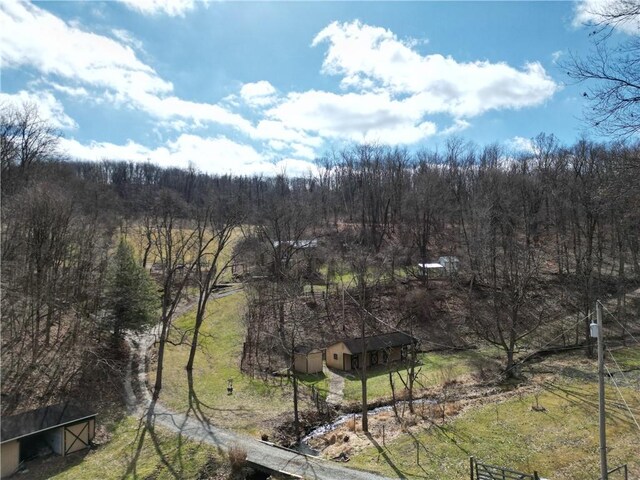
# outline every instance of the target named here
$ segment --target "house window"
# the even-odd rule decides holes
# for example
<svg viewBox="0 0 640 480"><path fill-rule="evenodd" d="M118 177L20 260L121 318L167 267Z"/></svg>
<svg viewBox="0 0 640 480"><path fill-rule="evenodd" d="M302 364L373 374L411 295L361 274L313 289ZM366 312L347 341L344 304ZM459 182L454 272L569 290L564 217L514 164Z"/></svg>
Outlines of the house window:
<svg viewBox="0 0 640 480"><path fill-rule="evenodd" d="M389 355L388 351L384 350L382 354L382 357L383 363L387 363L389 359Z"/></svg>
<svg viewBox="0 0 640 480"><path fill-rule="evenodd" d="M336 360L338 360L338 354L336 353L333 354L333 359Z"/></svg>
<svg viewBox="0 0 640 480"><path fill-rule="evenodd" d="M370 355L370 361L371 365L377 365L378 363L378 352L371 352Z"/></svg>
<svg viewBox="0 0 640 480"><path fill-rule="evenodd" d="M408 350L407 346L403 346L401 349L401 360L406 360L408 355Z"/></svg>

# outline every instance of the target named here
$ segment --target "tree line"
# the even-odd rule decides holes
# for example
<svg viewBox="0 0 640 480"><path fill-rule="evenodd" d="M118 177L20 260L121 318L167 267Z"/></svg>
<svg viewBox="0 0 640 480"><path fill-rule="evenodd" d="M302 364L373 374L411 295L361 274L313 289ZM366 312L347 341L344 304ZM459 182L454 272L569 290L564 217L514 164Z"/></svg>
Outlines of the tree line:
<svg viewBox="0 0 640 480"><path fill-rule="evenodd" d="M274 299L281 343L292 343L285 336L284 317L293 282L313 273L299 260L300 240L325 237L332 247L326 261L329 271L346 262L357 280L350 294L366 309L371 299L367 284L372 268L393 278L399 268L409 269L442 255L459 255L468 274L469 324L481 338L503 347L509 369L518 342L544 317L544 303L538 300L535 285L551 273L574 286L577 294L571 301L579 315L588 318L595 300L605 292L617 291L622 312L626 288L640 279L640 231L639 144L627 143L600 144L584 139L564 146L552 135L540 134L527 152L510 153L497 144L482 147L453 137L441 149L416 151L374 144L355 144L317 159L317 170L301 177L208 175L193 168L165 169L149 163L71 161L58 148L58 135L30 104L19 108L3 106L0 113L2 196L2 344L3 394L16 400L23 385L34 385L42 399L60 393L74 380L79 363L68 358L89 359L102 354L99 347L128 328L145 328L159 320L159 357L155 394L160 392L163 348L172 335L172 320L188 289L198 291L195 330L181 335L192 346L188 367L193 368L198 336L208 300L242 248L271 257L264 272L262 294ZM234 255L221 255L233 232L242 226L244 240ZM123 298L129 281L144 286L132 298ZM587 319L574 340L589 344ZM139 280L153 267L154 284Z"/></svg>

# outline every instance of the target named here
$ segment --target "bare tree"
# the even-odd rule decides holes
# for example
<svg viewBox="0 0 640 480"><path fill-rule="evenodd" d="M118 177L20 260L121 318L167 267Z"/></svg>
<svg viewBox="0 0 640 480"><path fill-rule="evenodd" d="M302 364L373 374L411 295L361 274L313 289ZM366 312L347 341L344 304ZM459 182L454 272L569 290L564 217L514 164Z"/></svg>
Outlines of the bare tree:
<svg viewBox="0 0 640 480"><path fill-rule="evenodd" d="M588 100L589 108L584 111L588 121L605 133L620 137L631 137L640 131L640 4L635 0L617 0L613 2L603 2L588 12L593 21L588 25L592 28L593 50L583 58L573 55L562 66L566 68L568 76L579 82L587 82L590 88L582 94ZM629 33L629 37L620 42L613 34L613 29Z"/></svg>
<svg viewBox="0 0 640 480"><path fill-rule="evenodd" d="M19 107L7 104L0 104L0 156L3 182L9 180L11 171L15 166L23 176L33 163L47 160L56 154L60 135L51 123L41 117L36 105L32 103L24 103Z"/></svg>
<svg viewBox="0 0 640 480"><path fill-rule="evenodd" d="M198 215L195 228L196 240L194 277L198 290L198 299L195 322L191 343L189 358L186 367L188 371L192 370L197 349L199 332L203 323L208 302L223 276L233 261L234 255L230 254L224 258L223 253L225 249L229 249L234 231L241 223L242 217L237 208L226 202L220 202L206 208Z"/></svg>
<svg viewBox="0 0 640 480"><path fill-rule="evenodd" d="M153 393L154 400L158 399L162 386L163 368L165 348L169 338L172 320L194 267L199 259L196 232L185 219L186 213L186 206L174 195L169 192L162 192L154 209L154 218L152 235L156 257L159 261L162 271L161 284L161 310L160 333L157 340L158 346L158 353L156 375Z"/></svg>

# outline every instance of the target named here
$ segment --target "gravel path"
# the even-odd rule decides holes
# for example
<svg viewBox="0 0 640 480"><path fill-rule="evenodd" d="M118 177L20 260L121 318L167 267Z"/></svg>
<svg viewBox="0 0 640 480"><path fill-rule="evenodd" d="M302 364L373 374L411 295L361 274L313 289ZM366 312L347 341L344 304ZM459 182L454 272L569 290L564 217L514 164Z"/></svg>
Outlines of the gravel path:
<svg viewBox="0 0 640 480"><path fill-rule="evenodd" d="M335 373L330 369L325 364L323 368L323 372L329 379L329 392L326 399L327 403L333 405L337 405L341 404L344 398L344 389L345 381L344 377Z"/></svg>
<svg viewBox="0 0 640 480"><path fill-rule="evenodd" d="M306 455L254 439L245 435L210 425L206 419L194 412L174 412L159 403L153 404L146 382L146 367L149 352L157 337L158 327L147 332L127 337L131 353L125 377L125 387L126 401L130 414L138 417L147 416L152 424L162 426L191 439L208 443L224 450L236 445L246 450L248 461L271 470L307 479L346 480L383 480L387 478L371 473L346 468L333 462ZM341 387L336 379L335 392L342 394L345 379L332 373L330 385L333 385L335 376L342 380ZM217 298L235 293L235 291L220 293ZM133 363L135 357L139 368L135 369ZM140 395L136 395L135 388L137 384Z"/></svg>

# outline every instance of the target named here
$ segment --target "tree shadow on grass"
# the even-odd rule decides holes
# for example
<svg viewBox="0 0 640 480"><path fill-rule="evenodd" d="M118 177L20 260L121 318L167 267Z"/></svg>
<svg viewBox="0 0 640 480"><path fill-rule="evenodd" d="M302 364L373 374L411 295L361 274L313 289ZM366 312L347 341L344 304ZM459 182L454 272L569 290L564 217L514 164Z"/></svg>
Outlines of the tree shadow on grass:
<svg viewBox="0 0 640 480"><path fill-rule="evenodd" d="M405 474L398 468L389 455L385 449L381 446L379 444L372 435L368 432L364 433L368 439L375 448L377 449L379 458L381 455L387 464L391 467L398 477L399 478L407 478Z"/></svg>
<svg viewBox="0 0 640 480"><path fill-rule="evenodd" d="M139 478L138 465L145 447L145 442L150 441L159 460L170 476L178 480L184 478L185 463L185 438L182 432L191 427L188 415L179 415L166 412L153 401L139 419L135 438L133 442L133 455L124 473L121 478ZM173 428L167 428L177 436L176 443L170 442L167 446L158 433L155 426L159 417L169 417L173 424ZM194 452L190 451L186 455L190 455ZM218 451L222 450L219 444Z"/></svg>

